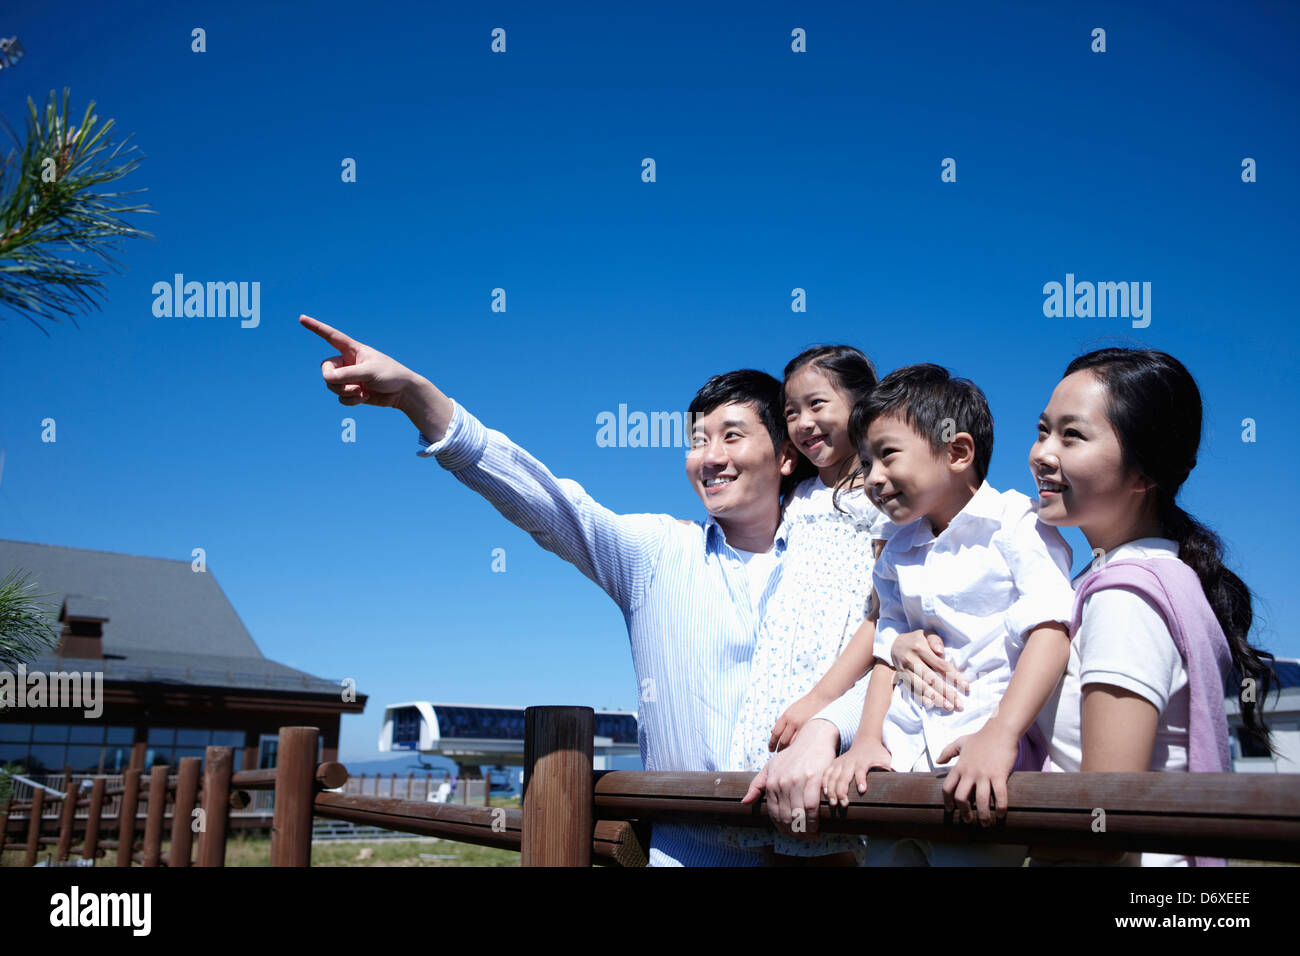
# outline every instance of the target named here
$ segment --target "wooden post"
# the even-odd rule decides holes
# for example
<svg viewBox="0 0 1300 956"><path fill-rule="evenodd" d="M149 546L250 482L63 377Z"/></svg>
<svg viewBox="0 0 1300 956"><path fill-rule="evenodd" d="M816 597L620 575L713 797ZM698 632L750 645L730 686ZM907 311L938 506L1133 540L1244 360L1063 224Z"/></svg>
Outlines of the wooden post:
<svg viewBox="0 0 1300 956"><path fill-rule="evenodd" d="M491 769L489 768L488 772L483 775L484 789L484 806L489 807L491 806L490 800L491 778Z"/></svg>
<svg viewBox="0 0 1300 956"><path fill-rule="evenodd" d="M3 853L7 839L8 820L13 800L11 791L3 809L0 812L0 854Z"/></svg>
<svg viewBox="0 0 1300 956"><path fill-rule="evenodd" d="M117 866L122 867L130 867L132 862L132 852L135 834L141 769L132 766L125 772L123 782L124 788L121 800L119 816Z"/></svg>
<svg viewBox="0 0 1300 956"><path fill-rule="evenodd" d="M221 867L225 866L226 844L231 778L233 771L233 749L228 747L208 746L205 752L205 763L199 843L196 866L205 867Z"/></svg>
<svg viewBox="0 0 1300 956"><path fill-rule="evenodd" d="M166 805L167 776L169 768L165 765L159 764L151 769L142 865L146 867L157 867L159 863Z"/></svg>
<svg viewBox="0 0 1300 956"><path fill-rule="evenodd" d="M270 866L310 866L312 826L316 778L315 760L318 747L319 729L314 727L280 727L279 737L270 859Z"/></svg>
<svg viewBox="0 0 1300 956"><path fill-rule="evenodd" d="M406 800L411 800L413 791L413 787L414 775L412 770L408 774L406 789Z"/></svg>
<svg viewBox="0 0 1300 956"><path fill-rule="evenodd" d="M44 802L44 790L39 787L34 787L31 802L28 835L24 865L30 867L35 866L39 844L42 814Z"/></svg>
<svg viewBox="0 0 1300 956"><path fill-rule="evenodd" d="M85 834L83 842L82 859L93 859L97 854L99 832L106 781L103 777L99 776L94 779L92 787Z"/></svg>
<svg viewBox="0 0 1300 956"><path fill-rule="evenodd" d="M394 799L396 799L397 789L397 773L392 771L391 777L390 792L389 796Z"/></svg>
<svg viewBox="0 0 1300 956"><path fill-rule="evenodd" d="M426 771L424 799L427 803L431 792L431 772ZM3 836L0 836L0 840L2 840ZM2 847L2 842L0 842L0 847Z"/></svg>
<svg viewBox="0 0 1300 956"><path fill-rule="evenodd" d="M590 866L593 825L593 756L594 712L591 707L526 707L525 716L525 773L521 851L523 866Z"/></svg>
<svg viewBox="0 0 1300 956"><path fill-rule="evenodd" d="M64 780L65 784L63 806L61 807L59 841L57 845L56 860L63 861L68 860L72 842L72 835L76 809L77 797L76 787L72 780L70 772L65 772Z"/></svg>
<svg viewBox="0 0 1300 956"><path fill-rule="evenodd" d="M172 823L171 840L168 861L168 867L188 867L190 863L193 829L192 830L193 811L196 800L201 760L196 757L183 757L180 765Z"/></svg>

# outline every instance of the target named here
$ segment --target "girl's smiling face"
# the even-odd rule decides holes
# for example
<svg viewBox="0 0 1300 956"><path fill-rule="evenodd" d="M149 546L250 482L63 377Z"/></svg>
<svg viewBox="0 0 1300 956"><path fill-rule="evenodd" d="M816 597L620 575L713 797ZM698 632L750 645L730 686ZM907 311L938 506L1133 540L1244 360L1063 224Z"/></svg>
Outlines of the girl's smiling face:
<svg viewBox="0 0 1300 956"><path fill-rule="evenodd" d="M785 386L785 413L789 437L796 447L818 470L823 482L833 486L842 468L855 466L855 450L850 447L847 430L851 410L848 398L818 366L807 364L791 375Z"/></svg>
<svg viewBox="0 0 1300 956"><path fill-rule="evenodd" d="M1047 407L1039 418L1037 441L1032 445L1028 461L1039 490L1039 518L1047 525L1080 527L1092 546L1106 551L1142 535L1139 531L1151 484L1125 463L1122 446L1107 413L1107 387L1090 370L1082 370L1066 376L1055 388Z"/></svg>

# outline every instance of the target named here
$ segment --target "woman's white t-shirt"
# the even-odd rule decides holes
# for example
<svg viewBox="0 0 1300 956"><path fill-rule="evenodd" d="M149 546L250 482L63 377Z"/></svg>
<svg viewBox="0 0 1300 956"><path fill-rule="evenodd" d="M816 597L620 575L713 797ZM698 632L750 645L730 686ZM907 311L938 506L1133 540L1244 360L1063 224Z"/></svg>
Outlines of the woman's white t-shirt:
<svg viewBox="0 0 1300 956"><path fill-rule="evenodd" d="M1049 769L1075 773L1081 770L1081 710L1083 686L1095 683L1114 685L1149 700L1160 712L1150 765L1152 771L1186 771L1190 696L1186 669L1161 614L1146 598L1126 588L1109 588L1092 593L1084 602L1080 626L1071 643L1066 673L1037 720L1049 744ZM1124 559L1178 559L1178 543L1166 538L1145 538L1126 543L1105 554L1103 563ZM1187 856L1145 853L1127 855L1126 864L1147 866L1189 866ZM1074 578L1075 589L1091 567Z"/></svg>

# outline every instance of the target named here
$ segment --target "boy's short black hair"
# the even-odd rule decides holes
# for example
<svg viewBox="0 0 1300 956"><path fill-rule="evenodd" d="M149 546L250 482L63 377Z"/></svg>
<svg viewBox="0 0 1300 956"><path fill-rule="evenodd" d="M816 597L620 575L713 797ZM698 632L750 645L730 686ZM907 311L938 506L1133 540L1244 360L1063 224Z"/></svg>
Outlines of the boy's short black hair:
<svg viewBox="0 0 1300 956"><path fill-rule="evenodd" d="M774 448L774 454L779 456L781 448L788 436L783 407L781 382L767 373L753 369L742 369L712 376L699 390L689 405L687 420L692 430L696 421L722 405L735 403L752 404L755 408L759 419L768 432ZM782 476L781 493L783 497L793 488L795 476Z"/></svg>
<svg viewBox="0 0 1300 956"><path fill-rule="evenodd" d="M993 419L985 396L981 389L968 379L953 377L944 367L928 363L902 367L884 377L865 400L856 404L850 416L849 439L854 448L864 449L868 425L881 416L895 415L903 419L919 435L927 439L936 454L947 445L944 433L966 432L971 435L974 443L974 466L978 480L982 483L987 475L993 444Z"/></svg>

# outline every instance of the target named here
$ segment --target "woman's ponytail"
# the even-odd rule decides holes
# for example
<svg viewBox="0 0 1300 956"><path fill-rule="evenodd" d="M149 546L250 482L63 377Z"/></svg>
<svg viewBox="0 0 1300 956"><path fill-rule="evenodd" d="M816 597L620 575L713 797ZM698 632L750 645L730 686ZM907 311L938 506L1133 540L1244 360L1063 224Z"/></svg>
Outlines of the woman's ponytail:
<svg viewBox="0 0 1300 956"><path fill-rule="evenodd" d="M1226 637L1233 661L1234 675L1240 686L1236 689L1244 725L1254 737L1271 750L1261 705L1266 699L1274 679L1273 654L1253 648L1246 640L1253 622L1251 593L1243 581L1222 563L1223 546L1220 538L1177 505L1163 489L1158 489L1158 515L1165 535L1179 544L1179 558L1196 572L1208 602Z"/></svg>

